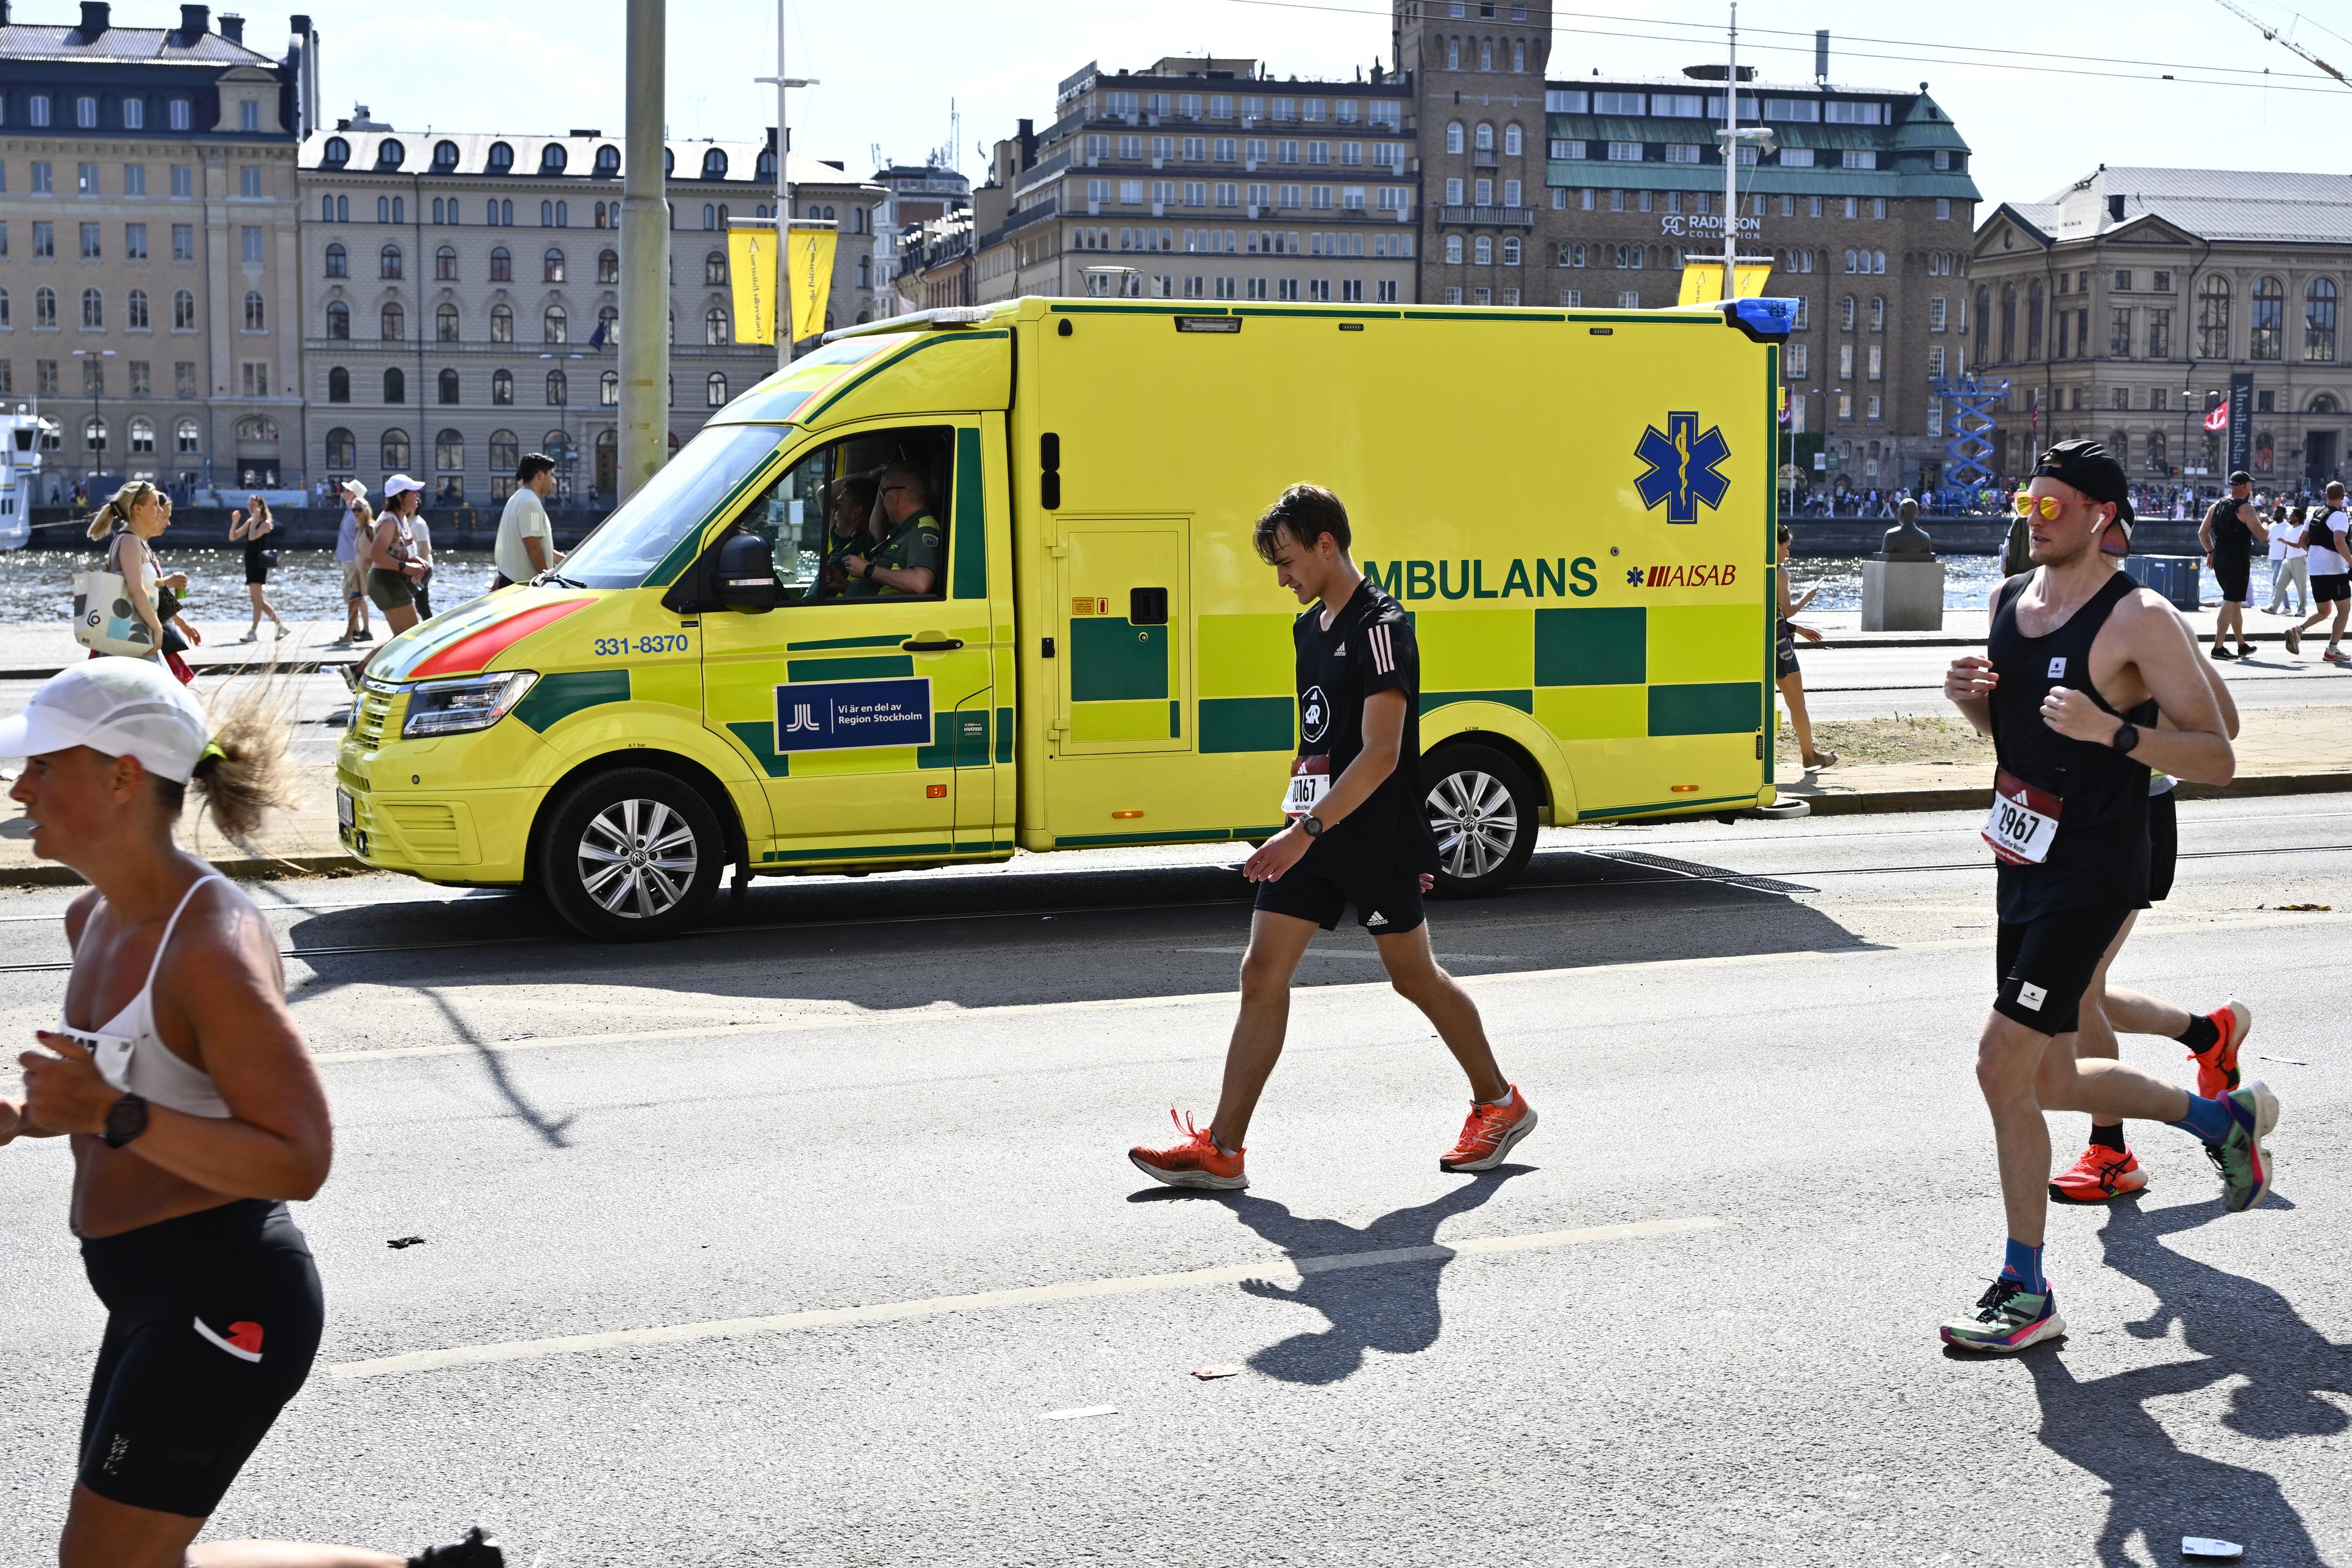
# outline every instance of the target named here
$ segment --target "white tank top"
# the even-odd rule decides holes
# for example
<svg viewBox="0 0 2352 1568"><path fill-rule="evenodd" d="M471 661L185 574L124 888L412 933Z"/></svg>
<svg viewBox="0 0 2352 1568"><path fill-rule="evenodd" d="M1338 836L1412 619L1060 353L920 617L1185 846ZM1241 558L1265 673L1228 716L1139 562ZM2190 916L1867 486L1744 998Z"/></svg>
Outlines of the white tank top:
<svg viewBox="0 0 2352 1568"><path fill-rule="evenodd" d="M177 921L199 889L208 882L226 880L216 873L208 873L191 885L173 912L159 940L146 981L138 994L114 1018L98 1030L80 1029L60 1016L59 1030L83 1043L91 1052L100 1073L113 1088L138 1094L151 1103L200 1117L228 1120L232 1113L209 1075L184 1059L159 1038L153 1020L152 987Z"/></svg>

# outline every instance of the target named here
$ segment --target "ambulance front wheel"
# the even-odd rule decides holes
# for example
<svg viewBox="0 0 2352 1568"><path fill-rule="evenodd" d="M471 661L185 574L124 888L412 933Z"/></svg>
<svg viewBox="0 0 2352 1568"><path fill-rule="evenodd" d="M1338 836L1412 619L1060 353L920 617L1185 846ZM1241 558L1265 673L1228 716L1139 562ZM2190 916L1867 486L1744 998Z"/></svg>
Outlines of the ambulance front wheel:
<svg viewBox="0 0 2352 1568"><path fill-rule="evenodd" d="M661 771L624 767L593 776L577 784L551 813L538 856L542 884L559 913L583 934L605 941L650 940L677 934L701 915L715 894L729 858L719 824L707 801L690 785Z"/></svg>
<svg viewBox="0 0 2352 1568"><path fill-rule="evenodd" d="M1498 891L1517 878L1533 853L1537 837L1538 801L1534 784L1522 765L1495 748L1470 742L1444 745L1423 763L1427 819L1439 846L1439 868L1433 893L1444 898L1479 897Z"/></svg>

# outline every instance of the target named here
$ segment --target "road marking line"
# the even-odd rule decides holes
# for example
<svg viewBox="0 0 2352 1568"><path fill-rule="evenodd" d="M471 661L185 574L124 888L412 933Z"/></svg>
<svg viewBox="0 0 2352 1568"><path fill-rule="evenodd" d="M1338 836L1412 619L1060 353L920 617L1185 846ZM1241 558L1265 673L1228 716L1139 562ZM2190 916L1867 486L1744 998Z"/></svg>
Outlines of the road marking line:
<svg viewBox="0 0 2352 1568"><path fill-rule="evenodd" d="M366 1378L608 1350L669 1344L1189 1289L1255 1279L1293 1284L1313 1275L1391 1265L1538 1250L1579 1244L1676 1235L1713 1228L1724 1223L1715 1216L1690 1216L1439 1244L1276 1260L1153 1275L1080 1280L938 1298L439 1349L332 1364L327 1370L337 1378Z"/></svg>

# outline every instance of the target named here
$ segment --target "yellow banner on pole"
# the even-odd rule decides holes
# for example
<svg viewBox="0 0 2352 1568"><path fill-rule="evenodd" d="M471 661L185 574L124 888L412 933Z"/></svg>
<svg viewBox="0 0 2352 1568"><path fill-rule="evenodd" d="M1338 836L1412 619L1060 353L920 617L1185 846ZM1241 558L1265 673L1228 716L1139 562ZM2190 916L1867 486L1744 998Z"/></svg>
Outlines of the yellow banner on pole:
<svg viewBox="0 0 2352 1568"><path fill-rule="evenodd" d="M772 226L730 226L729 250L735 318L734 341L740 343L774 343L775 231ZM824 331L825 301L829 296L838 231L828 227L794 227L790 231L789 274L794 342L802 342Z"/></svg>
<svg viewBox="0 0 2352 1568"><path fill-rule="evenodd" d="M1688 304L1717 301L1722 300L1722 262L1694 261L1687 263L1682 275L1678 303ZM1735 265L1735 298L1760 298L1771 268L1769 262L1753 265L1740 264Z"/></svg>

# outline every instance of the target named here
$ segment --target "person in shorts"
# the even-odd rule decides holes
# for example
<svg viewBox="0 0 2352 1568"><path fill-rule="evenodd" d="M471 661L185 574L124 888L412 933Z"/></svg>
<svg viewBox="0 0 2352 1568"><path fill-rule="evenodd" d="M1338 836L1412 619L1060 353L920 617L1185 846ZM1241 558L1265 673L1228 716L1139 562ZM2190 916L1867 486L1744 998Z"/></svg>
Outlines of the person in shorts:
<svg viewBox="0 0 2352 1568"><path fill-rule="evenodd" d="M2080 1008L2076 1058L2118 1058L2117 1035L2127 1033L2168 1037L2188 1047L2200 1097L2216 1098L2240 1088L2239 1055L2252 1029L2252 1010L2235 998L2202 1016L2147 994L2110 986L2108 973L2136 919L2137 912L2096 970ZM2051 1181L2050 1194L2053 1202L2079 1205L2101 1204L2145 1188L2149 1179L2126 1142L2121 1121L2094 1120L2084 1153ZM2179 836L2175 778L2151 772L2147 807L2150 860L2147 896L2151 904L2166 900L2176 879ZM2239 730L2239 716L2226 682L2210 664L2200 661L2228 735L2234 741Z"/></svg>
<svg viewBox="0 0 2352 1568"><path fill-rule="evenodd" d="M1290 824L1248 858L1244 874L1258 887L1250 938L1242 964L1240 1011L1227 1052L1223 1091L1211 1124L1200 1128L1171 1110L1183 1138L1169 1148L1133 1147L1129 1157L1146 1174L1171 1186L1245 1188L1244 1141L1258 1099L1283 1049L1293 976L1318 930L1333 931L1349 906L1370 935L1393 987L1427 1017L1467 1075L1474 1100L1457 1142L1438 1162L1449 1173L1494 1170L1537 1125L1536 1111L1497 1067L1474 1000L1433 958L1422 900L1439 862L1418 776L1419 668L1412 625L1396 601L1363 576L1350 557L1351 531L1344 504L1330 490L1305 484L1289 487L1256 523L1255 548L1307 610L1294 622L1295 668L1301 742L1282 806Z"/></svg>
<svg viewBox="0 0 2352 1568"><path fill-rule="evenodd" d="M384 509L369 533L367 592L370 601L382 610L391 630L396 635L415 625L419 618L415 602L415 584L422 572L411 523L421 504L422 484L407 475L395 475L385 480Z"/></svg>
<svg viewBox="0 0 2352 1568"><path fill-rule="evenodd" d="M1779 603L1776 635L1776 683L1788 708L1792 729L1799 742L1801 765L1809 771L1834 767L1841 759L1839 753L1815 745L1795 643L1798 637L1815 642L1822 640L1819 630L1797 625L1790 617L1809 605L1819 592L1818 584L1792 602L1789 584L1788 562L1792 532L1785 521L1778 529L1776 589Z"/></svg>
<svg viewBox="0 0 2352 1568"><path fill-rule="evenodd" d="M2213 580L2221 585L2221 607L2213 616L2213 656L2216 659L2246 658L2246 583L2254 574L2254 545L2271 543L2270 530L2263 526L2262 510L2253 502L2254 476L2241 468L2230 477L2230 493L2215 502L2197 528L2197 542L2205 551L2205 564L2213 569ZM2232 654L2221 644L2234 632L2238 637L2238 651Z"/></svg>
<svg viewBox="0 0 2352 1568"><path fill-rule="evenodd" d="M2235 1213L2258 1205L2270 1187L2265 1140L2279 1115L2276 1097L2260 1082L2219 1097L2195 1097L2122 1061L2077 1058L2083 1000L2148 895L2151 861L2147 806L2150 770L2220 785L2234 775L2233 750L2192 639L2170 605L2120 570L2132 521L2124 470L2101 443L2075 438L2045 450L2018 506L2030 520L2035 572L2007 580L1994 596L1986 655L1958 658L1946 673L1946 696L1996 748L1995 799L1981 832L1996 857L1997 993L1979 1038L1975 1073L1992 1120L2008 1238L2001 1270L1973 1308L1941 1325L1944 1343L1969 1352L2012 1352L2065 1331L2042 1264L2052 1164L2047 1110L2085 1111L2095 1121L2164 1120L2204 1142L2222 1178L2226 1209Z"/></svg>
<svg viewBox="0 0 2352 1568"><path fill-rule="evenodd" d="M346 504L341 521L334 554L341 577L348 618L342 642L373 641L366 589L368 570L366 528L361 520L366 505L366 488L353 479L343 483L341 492Z"/></svg>
<svg viewBox="0 0 2352 1568"><path fill-rule="evenodd" d="M2335 663L2347 661L2340 646L2352 613L2352 542L2347 542L2347 531L2352 524L2346 509L2346 490L2343 483L2332 481L2326 488L2324 507L2315 510L2305 538L2313 602L2313 614L2286 634L2290 652L2300 653L2300 634L2333 618L2322 658Z"/></svg>

